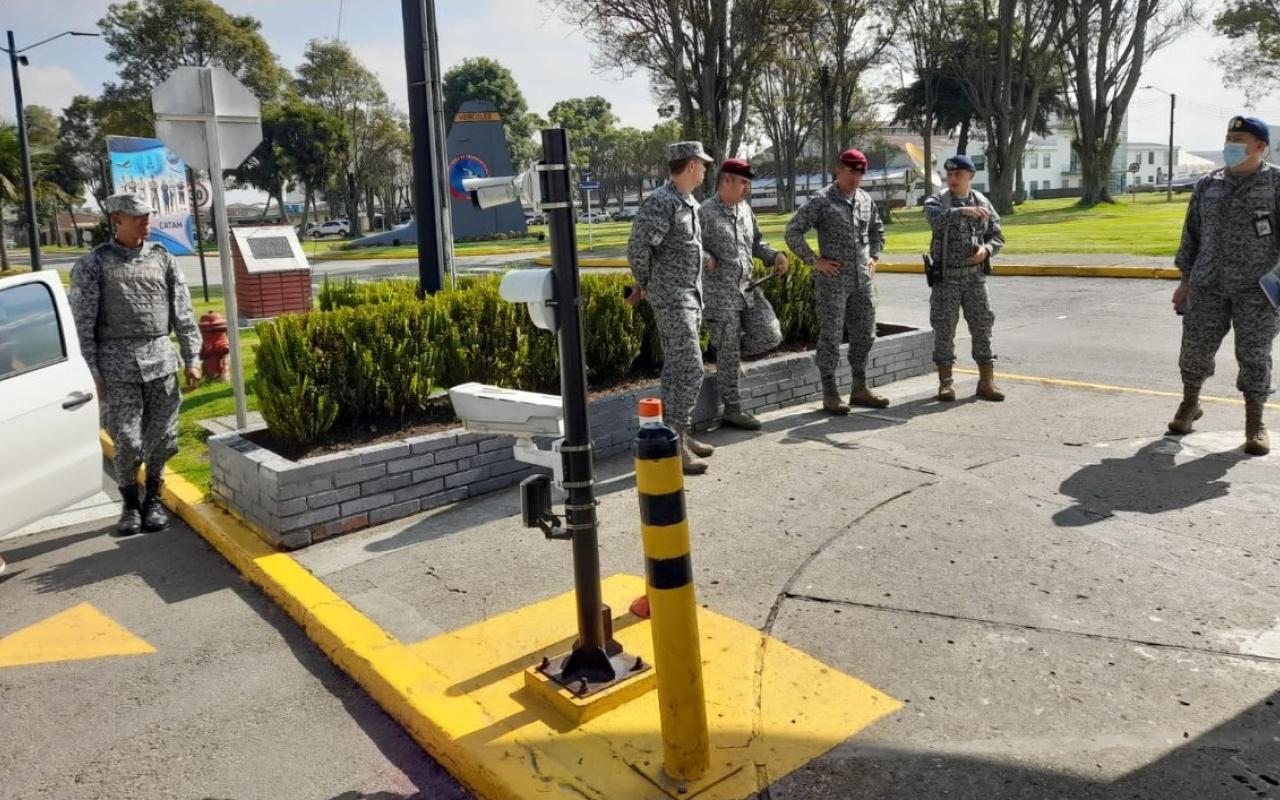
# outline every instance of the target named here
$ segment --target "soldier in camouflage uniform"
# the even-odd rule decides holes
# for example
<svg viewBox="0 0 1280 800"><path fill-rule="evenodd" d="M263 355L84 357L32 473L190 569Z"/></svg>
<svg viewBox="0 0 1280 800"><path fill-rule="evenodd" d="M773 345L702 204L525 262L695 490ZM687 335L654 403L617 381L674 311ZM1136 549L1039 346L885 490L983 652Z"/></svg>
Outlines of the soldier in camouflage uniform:
<svg viewBox="0 0 1280 800"><path fill-rule="evenodd" d="M740 408L740 355L756 355L776 348L782 342L782 333L776 315L760 287L749 288L754 272L754 256L773 267L776 273L785 273L788 265L787 257L764 242L749 202L753 172L749 163L740 159L728 159L721 166L716 195L703 202L699 209L704 248L707 257L703 278L705 315L716 352L717 384L724 406L723 423L747 430L759 430L760 421Z"/></svg>
<svg viewBox="0 0 1280 800"><path fill-rule="evenodd" d="M668 144L666 151L671 179L648 196L639 207L628 244L628 260L636 282L629 297L632 303L648 300L657 321L663 355L661 385L665 422L679 432L685 474L703 474L708 467L704 459L715 450L691 437L692 416L703 378L700 330L703 307L701 277L704 260L698 206L691 193L702 181L710 158L697 140Z"/></svg>
<svg viewBox="0 0 1280 800"><path fill-rule="evenodd" d="M104 423L116 446L115 469L124 509L114 534L122 536L167 528L168 520L160 500L164 463L177 452L177 422L181 398L176 374L182 365L189 390L199 384L198 356L200 337L184 275L173 257L159 244L146 242L152 210L139 195L116 194L103 201L115 231L114 239L81 258L72 270L70 300L82 350L103 401ZM141 496L136 474L143 463L146 467L145 495ZM181 366L168 334L176 332L181 353Z"/></svg>
<svg viewBox="0 0 1280 800"><path fill-rule="evenodd" d="M995 317L990 305L985 283L986 265L1003 247L1004 241L998 214L986 197L970 187L977 168L967 155L959 154L944 162L948 188L924 202L924 215L932 229L930 256L937 269L930 300L930 318L935 337L933 359L939 374L939 401L955 401L952 371L955 360L954 338L959 315L962 309L972 337L972 354L979 367L978 397L992 401L1002 401L1005 397L994 384L994 357L991 347L991 336Z"/></svg>
<svg viewBox="0 0 1280 800"><path fill-rule="evenodd" d="M1264 162L1269 148L1269 127L1260 119L1236 116L1229 121L1224 152L1226 167L1209 174L1197 184L1188 207L1181 244L1174 262L1183 275L1172 300L1177 311L1184 314L1180 366L1185 395L1167 429L1174 434L1186 434L1203 414L1198 398L1203 382L1214 374L1216 353L1228 329L1234 329L1236 358L1239 366L1237 386L1246 401L1246 453L1262 456L1269 452L1269 437L1263 421L1264 404L1271 391L1272 344L1280 327L1280 316L1258 283L1265 274L1276 269L1280 256L1280 168Z"/></svg>
<svg viewBox="0 0 1280 800"><path fill-rule="evenodd" d="M888 407L888 399L872 392L866 384L867 359L875 338L875 305L873 279L878 258L885 245L884 226L871 197L859 188L868 163L864 154L854 148L841 152L835 182L809 199L787 226L785 237L787 245L800 259L814 267L814 295L820 330L816 361L822 379L824 411L834 414L848 414L851 408L840 399L836 377L841 339L848 328L848 357L853 379L849 404L875 408ZM815 254L805 239L806 232L816 227L821 255Z"/></svg>

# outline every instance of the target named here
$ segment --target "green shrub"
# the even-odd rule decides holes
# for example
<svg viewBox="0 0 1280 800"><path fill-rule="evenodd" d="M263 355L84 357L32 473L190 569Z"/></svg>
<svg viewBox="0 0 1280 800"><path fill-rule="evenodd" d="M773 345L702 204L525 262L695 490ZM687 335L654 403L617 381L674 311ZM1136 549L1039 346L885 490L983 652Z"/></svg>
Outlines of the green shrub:
<svg viewBox="0 0 1280 800"><path fill-rule="evenodd" d="M352 426L373 421L401 420L439 407L439 389L471 381L552 393L559 392L558 336L534 327L523 304L505 302L499 295L500 276L466 276L442 292L418 300L415 279L394 279L363 283L348 279L340 283L326 281L320 291L319 310L301 315L287 315L259 325L258 390L263 414L271 430L283 438L299 442L316 440L339 424ZM649 305L629 306L621 293L631 280L628 274L581 275L584 344L589 380L596 383L624 377L635 369L651 370L660 367L662 358L656 323ZM765 293L777 311L786 341L813 342L817 335L811 269L794 258L788 276L765 283Z"/></svg>

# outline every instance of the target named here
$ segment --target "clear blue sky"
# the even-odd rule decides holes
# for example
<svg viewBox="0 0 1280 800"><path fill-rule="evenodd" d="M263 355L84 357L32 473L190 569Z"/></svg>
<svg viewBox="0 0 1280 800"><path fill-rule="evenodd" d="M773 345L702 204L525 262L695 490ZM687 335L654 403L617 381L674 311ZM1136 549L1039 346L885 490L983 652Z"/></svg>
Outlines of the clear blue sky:
<svg viewBox="0 0 1280 800"><path fill-rule="evenodd" d="M443 68L472 55L489 55L512 69L533 110L544 114L557 99L598 93L609 99L624 124L646 127L657 121L645 74L595 73L590 64L594 48L575 28L553 18L540 0L437 0ZM334 37L338 32L339 5L343 6L341 34L367 66L379 75L392 101L403 107L406 94L399 4L390 0L223 0L222 4L233 13L253 14L262 21L264 34L286 67L296 67L308 39ZM1211 149L1220 146L1227 119L1244 107L1244 94L1223 87L1221 71L1211 60L1223 43L1202 30L1195 30L1156 57L1143 80L1179 94L1177 143L1191 149ZM76 93L93 93L114 74L101 41L66 37L29 53L33 64L23 72L26 102L60 108ZM94 30L108 3L104 0L0 0L4 5L3 26L13 28L21 46L69 28ZM1130 111L1130 139L1157 142L1167 141L1168 97L1155 92L1140 90ZM1265 98L1254 111L1273 123L1280 123L1280 97ZM13 106L10 82L6 75L0 82L0 116L12 119Z"/></svg>

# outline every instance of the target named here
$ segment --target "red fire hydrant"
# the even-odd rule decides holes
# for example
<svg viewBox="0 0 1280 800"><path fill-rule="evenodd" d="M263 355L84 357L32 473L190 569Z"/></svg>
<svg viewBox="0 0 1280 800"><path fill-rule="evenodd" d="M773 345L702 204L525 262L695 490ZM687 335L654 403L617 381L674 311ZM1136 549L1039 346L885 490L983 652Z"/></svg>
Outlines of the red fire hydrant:
<svg viewBox="0 0 1280 800"><path fill-rule="evenodd" d="M200 318L199 326L202 338L202 346L199 354L202 360L203 375L206 380L226 381L227 365L230 349L227 331L227 322L221 314L210 310Z"/></svg>

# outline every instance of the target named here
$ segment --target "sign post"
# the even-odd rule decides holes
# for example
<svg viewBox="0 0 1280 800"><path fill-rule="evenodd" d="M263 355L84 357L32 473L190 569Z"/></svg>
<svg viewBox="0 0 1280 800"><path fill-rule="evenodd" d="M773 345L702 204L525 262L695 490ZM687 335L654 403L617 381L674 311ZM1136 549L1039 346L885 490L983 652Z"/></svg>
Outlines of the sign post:
<svg viewBox="0 0 1280 800"><path fill-rule="evenodd" d="M594 217L592 212L591 199L591 192L600 190L600 183L592 178L591 172L584 172L578 186L585 194L585 205L588 218L589 245L589 249L594 249L593 232Z"/></svg>
<svg viewBox="0 0 1280 800"><path fill-rule="evenodd" d="M223 170L238 167L253 151L262 139L260 105L256 97L232 75L221 67L188 67L178 68L152 92L152 103L156 118L156 135L191 165L205 170L209 177L212 196L212 218L217 238L230 345L232 379L238 430L247 427L247 410L239 334L239 321L223 182Z"/></svg>

